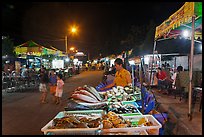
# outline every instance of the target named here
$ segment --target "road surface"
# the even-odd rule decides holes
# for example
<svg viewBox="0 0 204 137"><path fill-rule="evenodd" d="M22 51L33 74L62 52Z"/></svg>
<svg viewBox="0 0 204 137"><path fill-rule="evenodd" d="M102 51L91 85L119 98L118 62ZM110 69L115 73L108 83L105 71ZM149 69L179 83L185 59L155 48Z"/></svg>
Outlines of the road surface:
<svg viewBox="0 0 204 137"><path fill-rule="evenodd" d="M63 111L67 101L74 89L80 86L87 85L93 86L94 87L100 83L102 79L103 71L87 71L69 78L65 81L64 91L62 99L62 103L61 105L57 105L53 103L52 102L52 98L50 94L47 95L48 103L46 104L40 104L40 93L38 90L34 91L21 92L11 93L2 94L2 135L43 135L42 131L41 133L41 128L45 126L58 112Z"/></svg>

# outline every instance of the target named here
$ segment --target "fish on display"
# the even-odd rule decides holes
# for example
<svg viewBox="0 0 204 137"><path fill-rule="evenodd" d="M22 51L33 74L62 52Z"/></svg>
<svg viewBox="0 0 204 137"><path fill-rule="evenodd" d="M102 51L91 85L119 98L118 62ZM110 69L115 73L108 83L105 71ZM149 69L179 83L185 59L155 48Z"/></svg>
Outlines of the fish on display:
<svg viewBox="0 0 204 137"><path fill-rule="evenodd" d="M100 96L100 95L96 90L95 88L87 85L84 85L84 88L86 88L86 90L93 94L100 102L102 99Z"/></svg>
<svg viewBox="0 0 204 137"><path fill-rule="evenodd" d="M81 94L89 96L95 99L96 100L98 100L94 95L86 90L82 90L82 89L79 91L74 91L74 94Z"/></svg>
<svg viewBox="0 0 204 137"><path fill-rule="evenodd" d="M93 98L89 96L81 94L72 94L71 98L72 96L72 98L82 100L88 102L95 103L100 101L96 100Z"/></svg>

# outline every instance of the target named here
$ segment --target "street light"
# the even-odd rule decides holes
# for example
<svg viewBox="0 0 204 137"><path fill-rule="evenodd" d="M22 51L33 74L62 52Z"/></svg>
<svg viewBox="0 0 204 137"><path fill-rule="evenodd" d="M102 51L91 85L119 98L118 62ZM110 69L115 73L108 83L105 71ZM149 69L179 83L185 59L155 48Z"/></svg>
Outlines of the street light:
<svg viewBox="0 0 204 137"><path fill-rule="evenodd" d="M70 49L71 51L75 51L73 50L76 48L72 47Z"/></svg>
<svg viewBox="0 0 204 137"><path fill-rule="evenodd" d="M76 26L72 26L70 30L70 33L67 33L69 34L65 36L65 40L66 52L68 55L68 39L71 33L72 34L78 33L77 32L77 27Z"/></svg>

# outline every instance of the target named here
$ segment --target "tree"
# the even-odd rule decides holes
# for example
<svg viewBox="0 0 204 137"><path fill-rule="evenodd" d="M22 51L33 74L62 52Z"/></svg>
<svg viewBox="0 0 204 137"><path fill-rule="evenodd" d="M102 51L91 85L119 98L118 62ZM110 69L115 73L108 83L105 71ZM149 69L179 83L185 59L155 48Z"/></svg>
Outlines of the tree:
<svg viewBox="0 0 204 137"><path fill-rule="evenodd" d="M154 39L156 23L155 25L154 21L149 21L151 22L147 25L139 26L132 26L130 33L129 33L125 44L127 45L125 46L129 46L134 49L132 53L134 56L141 55L149 53L153 50Z"/></svg>
<svg viewBox="0 0 204 137"><path fill-rule="evenodd" d="M8 55L13 56L15 56L14 47L14 42L12 41L13 40L8 37L10 36L3 36L2 39L2 56Z"/></svg>
<svg viewBox="0 0 204 137"><path fill-rule="evenodd" d="M136 26L132 25L130 28L129 34L128 34L126 39L122 41L121 40L122 47L123 45L124 50L130 50L132 48L137 47L142 44L145 38L146 34L146 33L148 30L147 25ZM129 47L128 49L126 48Z"/></svg>
<svg viewBox="0 0 204 137"><path fill-rule="evenodd" d="M153 52L154 40L155 35L156 25L153 21L150 21L150 22L148 26L148 30L146 34L146 36L143 43L142 49L144 52L144 54L148 54Z"/></svg>

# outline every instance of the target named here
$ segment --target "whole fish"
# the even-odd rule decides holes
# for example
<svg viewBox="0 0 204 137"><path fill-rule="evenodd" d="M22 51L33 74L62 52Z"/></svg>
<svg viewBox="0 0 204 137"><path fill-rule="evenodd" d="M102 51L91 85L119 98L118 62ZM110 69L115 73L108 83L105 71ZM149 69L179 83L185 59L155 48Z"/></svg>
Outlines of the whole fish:
<svg viewBox="0 0 204 137"><path fill-rule="evenodd" d="M93 94L100 102L102 99L100 96L100 95L96 90L95 88L87 85L84 85L84 88L86 88L86 90Z"/></svg>
<svg viewBox="0 0 204 137"><path fill-rule="evenodd" d="M84 90L86 89L82 87L78 87L75 89L75 91L79 91L83 89Z"/></svg>
<svg viewBox="0 0 204 137"><path fill-rule="evenodd" d="M68 106L64 107L65 111L79 110L89 110L91 109L87 106L80 104L79 104L73 100L71 99L72 100L68 100L67 105Z"/></svg>
<svg viewBox="0 0 204 137"><path fill-rule="evenodd" d="M75 93L80 94L81 94L89 96L95 99L96 100L98 100L94 95L86 90L82 90L78 91L74 91L74 95Z"/></svg>
<svg viewBox="0 0 204 137"><path fill-rule="evenodd" d="M99 102L100 101L96 100L93 98L89 96L81 94L73 94L70 96L74 99L76 99L81 100L86 102L95 103Z"/></svg>

